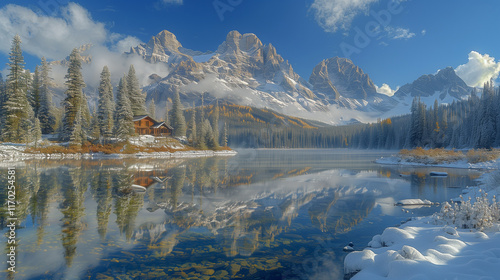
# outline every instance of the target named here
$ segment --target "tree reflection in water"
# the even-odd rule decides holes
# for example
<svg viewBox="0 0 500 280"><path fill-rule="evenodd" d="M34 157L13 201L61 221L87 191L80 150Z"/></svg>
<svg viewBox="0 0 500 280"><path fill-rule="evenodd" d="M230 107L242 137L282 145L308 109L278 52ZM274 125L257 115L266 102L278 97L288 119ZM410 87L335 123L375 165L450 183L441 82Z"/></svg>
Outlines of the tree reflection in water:
<svg viewBox="0 0 500 280"><path fill-rule="evenodd" d="M426 191L429 184L436 191L436 184L451 184L435 182L416 173L401 179L395 170L388 169L339 171L338 169L326 170L329 179L320 180L323 170L285 158L278 164L259 163L254 166L241 165L235 168L228 158L210 158L175 160L127 160L42 162L32 161L18 167L18 216L24 227L19 230L23 236L18 247L20 259L41 261L53 255L53 266L21 266L19 270L34 279L53 279L72 278L66 273L73 273L76 278L99 278L112 277L182 279L188 276L193 278L207 276L217 279L241 278L275 274L297 277L306 272L302 262L318 256L318 247L323 249L322 258L328 258L339 266L341 251L332 252L345 245L339 236L350 232L374 210L377 198L384 191L367 189L355 179L368 177L374 182L381 181L385 186L388 179L395 178L416 195ZM449 179L455 184L467 184L462 177L450 174ZM0 214L0 226L4 230L7 223L5 212ZM5 204L6 196L4 191L0 195L0 203ZM350 180L334 182L329 180L344 177ZM0 185L6 186L5 178L0 178Z"/></svg>

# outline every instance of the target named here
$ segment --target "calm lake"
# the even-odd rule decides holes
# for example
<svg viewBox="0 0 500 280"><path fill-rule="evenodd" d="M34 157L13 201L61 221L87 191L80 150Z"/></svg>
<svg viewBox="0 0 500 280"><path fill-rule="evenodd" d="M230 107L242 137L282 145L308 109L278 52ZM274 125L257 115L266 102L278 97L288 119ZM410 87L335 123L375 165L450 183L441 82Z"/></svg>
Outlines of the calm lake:
<svg viewBox="0 0 500 280"><path fill-rule="evenodd" d="M457 169L384 166L373 163L376 158L397 152L341 150L239 150L238 156L171 160L31 161L13 165L2 163L0 170L0 204L7 205L7 168L16 166L17 200L16 216L21 223L16 233L17 245L16 275L7 275L6 253L0 255L3 266L0 278L27 279L343 279L343 247L351 242L361 251L375 234L380 234L385 227L398 225L412 216L431 215L438 207L406 209L393 204L400 199L419 198L443 202L458 196L464 187L473 185L482 172ZM2 235L7 235L7 213L3 211L0 217ZM450 176L443 178L428 177L429 171L446 171ZM9 246L3 237L5 252Z"/></svg>

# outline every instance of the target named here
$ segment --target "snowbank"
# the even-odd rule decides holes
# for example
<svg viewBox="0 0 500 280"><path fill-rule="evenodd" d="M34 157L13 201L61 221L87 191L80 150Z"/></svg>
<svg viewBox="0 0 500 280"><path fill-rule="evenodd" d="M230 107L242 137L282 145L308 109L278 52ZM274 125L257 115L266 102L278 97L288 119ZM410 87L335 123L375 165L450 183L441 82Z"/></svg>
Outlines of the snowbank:
<svg viewBox="0 0 500 280"><path fill-rule="evenodd" d="M400 200L394 204L397 206L401 206L414 205L432 205L436 204L428 200L416 199L403 199L405 200Z"/></svg>
<svg viewBox="0 0 500 280"><path fill-rule="evenodd" d="M495 224L493 228L485 232L466 229L456 229L449 226L435 225L432 216L411 221L398 228L389 227L380 235L376 235L369 244L370 248L360 251L350 253L344 260L344 270L346 274L351 275L357 272L352 278L354 280L371 279L498 279L497 271L500 264L500 224Z"/></svg>
<svg viewBox="0 0 500 280"><path fill-rule="evenodd" d="M470 163L466 160L462 160L450 162L441 163L437 164L427 163L420 163L406 160L402 159L398 156L393 156L391 157L382 157L376 160L375 162L380 164L393 165L421 166L438 167L456 168L471 169L482 169L491 170L500 168L500 161L498 160L476 163Z"/></svg>
<svg viewBox="0 0 500 280"><path fill-rule="evenodd" d="M435 165L446 167L491 169L479 179L484 184L480 187L469 187L463 190L463 195L458 199L462 203L451 205L446 202L440 212L430 217L421 217L408 222L399 227L390 227L385 229L382 234L373 236L366 249L348 254L344 261L344 273L353 280L375 279L499 279L497 270L500 263L500 226L498 206L489 203L495 202L495 197L500 191L500 171L490 171L498 168L498 161L492 161L478 164L461 163L443 164ZM395 157L379 159L377 163L388 164L422 165L402 162ZM398 201L397 205L414 205L421 202L413 199ZM456 224L460 224L463 228L457 229ZM480 227L483 231L475 230ZM481 203L474 204L477 200ZM431 201L420 201L426 203Z"/></svg>
<svg viewBox="0 0 500 280"><path fill-rule="evenodd" d="M0 161L8 161L13 162L34 159L53 159L57 160L64 159L105 159L128 158L189 158L201 157L224 156L233 156L237 154L237 152L232 150L230 151L226 150L218 151L206 150L198 151L179 151L171 153L167 152L140 153L130 154L106 154L102 153L70 154L64 154L60 153L54 154L33 154L24 152L25 147L0 144Z"/></svg>

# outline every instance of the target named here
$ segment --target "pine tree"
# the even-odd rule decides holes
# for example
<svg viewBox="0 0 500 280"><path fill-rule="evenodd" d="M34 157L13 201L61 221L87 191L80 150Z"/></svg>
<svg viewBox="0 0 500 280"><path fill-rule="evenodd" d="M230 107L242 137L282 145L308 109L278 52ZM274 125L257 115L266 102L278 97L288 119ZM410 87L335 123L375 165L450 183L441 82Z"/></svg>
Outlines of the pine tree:
<svg viewBox="0 0 500 280"><path fill-rule="evenodd" d="M92 126L91 121L93 120L92 119L90 111L88 104L88 101L86 96L84 92L81 105L82 121L82 128L85 134L86 135L87 135L91 132Z"/></svg>
<svg viewBox="0 0 500 280"><path fill-rule="evenodd" d="M52 103L52 93L50 87L52 80L50 77L50 73L51 69L45 58L46 57L42 57L41 64L41 71L39 80L40 96L40 106L38 112L38 117L40 121L40 125L42 130L42 133L47 134L54 132L56 121L54 110Z"/></svg>
<svg viewBox="0 0 500 280"><path fill-rule="evenodd" d="M218 147L219 139L219 113L220 115L219 108L219 104L217 99L212 119L213 132L214 140Z"/></svg>
<svg viewBox="0 0 500 280"><path fill-rule="evenodd" d="M177 137L182 137L186 135L186 122L184 117L182 105L180 101L180 97L178 92L176 92L174 98L173 106L172 111L172 118L171 122L174 129L174 135Z"/></svg>
<svg viewBox="0 0 500 280"><path fill-rule="evenodd" d="M66 97L64 100L64 109L63 126L61 136L61 140L68 140L76 134L72 132L75 128L75 122L78 113L80 117L78 120L80 128L82 127L82 114L81 110L83 101L84 103L83 89L85 86L81 72L81 57L76 47L72 52L69 59L69 65L67 75L65 76L66 80L65 85L67 86Z"/></svg>
<svg viewBox="0 0 500 280"><path fill-rule="evenodd" d="M198 123L196 135L197 135L196 146L201 149L207 149L206 145L204 137L203 138L204 132L204 128L203 124L205 120L204 107L204 100L203 95L202 93L201 100L201 106L198 107L197 119L198 117L197 123Z"/></svg>
<svg viewBox="0 0 500 280"><path fill-rule="evenodd" d="M38 64L35 68L35 69L32 86L30 97L30 103L33 109L35 117L37 118L39 117L40 105L40 79L41 79Z"/></svg>
<svg viewBox="0 0 500 280"><path fill-rule="evenodd" d="M222 141L222 145L225 147L227 147L228 143L228 133L227 124L228 123L224 122L224 130Z"/></svg>
<svg viewBox="0 0 500 280"><path fill-rule="evenodd" d="M69 138L69 144L73 146L81 146L85 139L82 125L83 117L80 108L77 112L73 123L73 128L71 132L71 134Z"/></svg>
<svg viewBox="0 0 500 280"><path fill-rule="evenodd" d="M206 119L199 117L198 122L199 125L197 127L198 129L196 135L197 133L196 147L203 150L207 149L207 144L205 135L207 132L207 128L205 124ZM199 115L201 116L203 111L200 108L200 113Z"/></svg>
<svg viewBox="0 0 500 280"><path fill-rule="evenodd" d="M131 65L126 79L127 85L127 91L129 95L131 109L134 116L143 115L147 114L146 110L145 101L145 97L142 93L139 83L138 79L137 79L135 70L133 65Z"/></svg>
<svg viewBox="0 0 500 280"><path fill-rule="evenodd" d="M111 83L110 73L108 67L104 65L101 75L100 80L100 84L98 90L99 95L98 99L97 122L99 126L99 136L104 138L106 141L112 137L114 125L113 91L113 87Z"/></svg>
<svg viewBox="0 0 500 280"><path fill-rule="evenodd" d="M13 40L11 51L9 55L9 73L7 78L6 101L4 102L2 110L4 114L4 119L2 133L2 137L3 141L21 142L25 142L29 136L25 133L32 128L28 127L31 119L30 112L32 112L31 106L28 101L27 90L24 72L24 60L21 48L21 40L18 34L16 35Z"/></svg>
<svg viewBox="0 0 500 280"><path fill-rule="evenodd" d="M218 145L215 141L215 139L213 133L213 129L208 119L205 119L204 123L203 124L203 130L204 134L203 135L204 141L207 147L211 149L214 149L218 147Z"/></svg>
<svg viewBox="0 0 500 280"><path fill-rule="evenodd" d="M128 96L126 82L126 77L120 79L117 91L117 100L115 114L115 134L117 138L127 141L132 134L133 136L134 132L133 115Z"/></svg>
<svg viewBox="0 0 500 280"><path fill-rule="evenodd" d="M33 102L33 92L32 94L33 86L33 77L29 69L25 69L22 75L22 80L23 86L26 90L26 94L28 99L29 104L32 106Z"/></svg>
<svg viewBox="0 0 500 280"><path fill-rule="evenodd" d="M164 120L165 124L170 125L169 111L168 106L168 101L166 102L165 111Z"/></svg>
<svg viewBox="0 0 500 280"><path fill-rule="evenodd" d="M156 108L155 104L154 99L151 99L150 103L148 107L148 112L150 117L156 120Z"/></svg>
<svg viewBox="0 0 500 280"><path fill-rule="evenodd" d="M33 123L34 121L34 124L32 128L32 132L30 133L33 138L34 144L34 146L36 149L38 141L41 139L42 133L39 119L35 117Z"/></svg>
<svg viewBox="0 0 500 280"><path fill-rule="evenodd" d="M196 141L197 137L196 132L197 134L196 123L196 109L193 102L193 106L191 118L189 125L190 136L189 139L191 141L192 145L196 145Z"/></svg>
<svg viewBox="0 0 500 280"><path fill-rule="evenodd" d="M4 114L3 109L5 103L7 99L6 93L6 89L5 82L4 82L2 74L0 72L0 132L3 131L4 118Z"/></svg>
<svg viewBox="0 0 500 280"><path fill-rule="evenodd" d="M89 134L92 139L100 139L101 135L101 127L99 124L98 114L95 107L92 114L91 129L91 130ZM114 114L113 116L113 123L114 121Z"/></svg>

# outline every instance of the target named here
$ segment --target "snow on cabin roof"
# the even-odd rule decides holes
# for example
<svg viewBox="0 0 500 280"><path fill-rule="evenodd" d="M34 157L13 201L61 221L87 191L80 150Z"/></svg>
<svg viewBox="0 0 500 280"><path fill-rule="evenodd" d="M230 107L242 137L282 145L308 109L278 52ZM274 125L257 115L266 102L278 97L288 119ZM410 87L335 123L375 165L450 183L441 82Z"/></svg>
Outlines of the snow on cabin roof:
<svg viewBox="0 0 500 280"><path fill-rule="evenodd" d="M162 125L166 127L171 130L173 130L173 127L169 125L168 125L163 121L159 122L155 120L148 115L138 115L133 117L133 122L139 121L145 118L150 118L153 122L152 128L158 128L162 126Z"/></svg>
<svg viewBox="0 0 500 280"><path fill-rule="evenodd" d="M134 116L133 119L134 122L137 121L141 120L147 117L150 117L147 115L136 115L138 116Z"/></svg>
<svg viewBox="0 0 500 280"><path fill-rule="evenodd" d="M166 127L171 130L172 130L174 129L170 126L166 124L164 123L166 122L157 122L152 126L150 127L154 128L158 128L162 126L162 125Z"/></svg>

